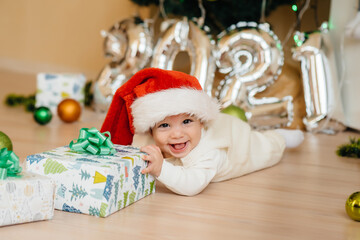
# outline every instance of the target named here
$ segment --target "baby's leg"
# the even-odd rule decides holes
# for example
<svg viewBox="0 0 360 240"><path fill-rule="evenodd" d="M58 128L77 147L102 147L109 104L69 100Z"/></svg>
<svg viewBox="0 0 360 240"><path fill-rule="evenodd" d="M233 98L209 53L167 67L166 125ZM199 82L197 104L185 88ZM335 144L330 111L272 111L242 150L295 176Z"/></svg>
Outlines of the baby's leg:
<svg viewBox="0 0 360 240"><path fill-rule="evenodd" d="M286 143L286 147L289 148L294 148L298 146L302 143L304 139L304 135L302 131L300 130L295 130L279 129L274 130L284 137Z"/></svg>

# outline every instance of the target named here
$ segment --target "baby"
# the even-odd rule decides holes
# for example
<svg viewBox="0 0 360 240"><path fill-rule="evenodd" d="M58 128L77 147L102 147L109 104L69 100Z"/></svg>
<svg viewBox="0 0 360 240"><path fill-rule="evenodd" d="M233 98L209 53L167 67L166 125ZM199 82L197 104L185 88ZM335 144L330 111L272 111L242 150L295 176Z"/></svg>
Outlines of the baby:
<svg viewBox="0 0 360 240"><path fill-rule="evenodd" d="M184 73L151 68L147 68L137 73L121 87L116 92L102 127L101 132L110 131L114 143L141 147L141 151L148 153L142 158L150 163L141 173L153 175L169 189L178 194L190 196L198 194L211 182L217 182L241 176L273 165L280 161L285 147L296 147L302 142L304 137L302 131L280 129L261 132L252 130L249 124L235 117L219 113L219 103L207 95L202 89L197 79Z"/></svg>

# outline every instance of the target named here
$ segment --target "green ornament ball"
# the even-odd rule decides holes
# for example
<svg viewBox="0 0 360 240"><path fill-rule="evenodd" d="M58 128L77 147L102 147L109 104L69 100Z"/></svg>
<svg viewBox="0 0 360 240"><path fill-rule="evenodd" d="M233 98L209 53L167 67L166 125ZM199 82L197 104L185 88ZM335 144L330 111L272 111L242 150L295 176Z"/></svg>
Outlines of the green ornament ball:
<svg viewBox="0 0 360 240"><path fill-rule="evenodd" d="M43 107L36 108L34 112L34 117L35 121L41 125L45 125L45 124L49 123L52 118L52 114L49 108L42 106Z"/></svg>
<svg viewBox="0 0 360 240"><path fill-rule="evenodd" d="M6 148L10 151L14 150L13 149L12 141L10 139L4 132L0 131L0 149L5 148Z"/></svg>
<svg viewBox="0 0 360 240"><path fill-rule="evenodd" d="M247 122L247 118L244 110L241 108L234 105L229 105L229 106L221 110L222 113L228 114L236 117L246 122Z"/></svg>
<svg viewBox="0 0 360 240"><path fill-rule="evenodd" d="M347 213L350 218L356 221L360 221L360 192L355 192L349 196L346 202L345 207Z"/></svg>

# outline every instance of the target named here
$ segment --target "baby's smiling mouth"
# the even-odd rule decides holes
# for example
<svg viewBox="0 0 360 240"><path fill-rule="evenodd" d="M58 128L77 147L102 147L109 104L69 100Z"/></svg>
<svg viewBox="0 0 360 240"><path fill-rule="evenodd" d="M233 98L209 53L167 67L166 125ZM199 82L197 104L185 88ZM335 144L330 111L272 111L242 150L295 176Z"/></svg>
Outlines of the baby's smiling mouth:
<svg viewBox="0 0 360 240"><path fill-rule="evenodd" d="M184 143L169 144L173 149L177 151L181 151L181 150L185 149L185 148L187 144L187 142L182 142Z"/></svg>

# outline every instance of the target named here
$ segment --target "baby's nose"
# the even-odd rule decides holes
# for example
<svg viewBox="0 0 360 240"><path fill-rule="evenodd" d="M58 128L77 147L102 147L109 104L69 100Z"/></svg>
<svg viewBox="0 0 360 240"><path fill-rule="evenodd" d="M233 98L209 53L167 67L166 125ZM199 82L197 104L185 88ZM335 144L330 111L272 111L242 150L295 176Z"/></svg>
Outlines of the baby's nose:
<svg viewBox="0 0 360 240"><path fill-rule="evenodd" d="M174 138L180 138L184 135L182 130L178 128L174 129L173 130L171 133L171 137Z"/></svg>

